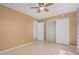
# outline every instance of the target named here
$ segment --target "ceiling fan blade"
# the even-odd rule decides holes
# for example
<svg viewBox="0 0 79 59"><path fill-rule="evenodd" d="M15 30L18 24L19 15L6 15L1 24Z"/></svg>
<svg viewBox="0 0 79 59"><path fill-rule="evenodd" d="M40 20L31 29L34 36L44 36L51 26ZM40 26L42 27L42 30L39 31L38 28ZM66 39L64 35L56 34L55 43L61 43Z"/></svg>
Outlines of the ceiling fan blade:
<svg viewBox="0 0 79 59"><path fill-rule="evenodd" d="M47 9L43 9L48 12L50 10Z"/></svg>
<svg viewBox="0 0 79 59"><path fill-rule="evenodd" d="M44 6L47 7L53 5L53 3L49 3Z"/></svg>
<svg viewBox="0 0 79 59"><path fill-rule="evenodd" d="M40 7L44 6L44 3L37 3L39 4L39 8Z"/></svg>
<svg viewBox="0 0 79 59"><path fill-rule="evenodd" d="M41 7L41 3L38 3L39 7Z"/></svg>
<svg viewBox="0 0 79 59"><path fill-rule="evenodd" d="M30 7L31 9L36 8L40 8L38 7Z"/></svg>
<svg viewBox="0 0 79 59"><path fill-rule="evenodd" d="M44 6L44 3L41 3L42 6Z"/></svg>

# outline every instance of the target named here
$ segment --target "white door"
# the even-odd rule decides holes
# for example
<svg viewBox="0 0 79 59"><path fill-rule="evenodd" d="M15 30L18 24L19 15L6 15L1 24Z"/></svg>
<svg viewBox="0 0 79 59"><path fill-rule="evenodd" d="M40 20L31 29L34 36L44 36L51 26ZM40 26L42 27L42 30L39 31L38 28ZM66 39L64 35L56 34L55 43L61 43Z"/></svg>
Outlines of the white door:
<svg viewBox="0 0 79 59"><path fill-rule="evenodd" d="M69 24L69 18L63 18L65 19L60 19L56 21L56 43L65 44L65 45L69 45L69 43L70 37L69 39L70 35L69 37L70 34L69 29L70 31L69 27L70 29Z"/></svg>
<svg viewBox="0 0 79 59"><path fill-rule="evenodd" d="M33 32L33 36L35 41L37 38L37 21L34 21Z"/></svg>
<svg viewBox="0 0 79 59"><path fill-rule="evenodd" d="M47 27L47 41L54 42L56 42L56 22L48 22Z"/></svg>
<svg viewBox="0 0 79 59"><path fill-rule="evenodd" d="M44 41L44 22L40 22L39 24L38 22L38 40L43 41Z"/></svg>

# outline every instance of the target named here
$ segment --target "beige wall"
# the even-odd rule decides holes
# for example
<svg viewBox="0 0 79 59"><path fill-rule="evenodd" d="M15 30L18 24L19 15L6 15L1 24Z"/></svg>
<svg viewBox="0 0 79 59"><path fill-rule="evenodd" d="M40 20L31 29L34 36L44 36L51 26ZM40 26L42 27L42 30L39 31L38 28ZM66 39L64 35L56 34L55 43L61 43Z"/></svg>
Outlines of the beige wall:
<svg viewBox="0 0 79 59"><path fill-rule="evenodd" d="M69 18L70 20L70 44L72 45L76 45L77 36L76 32L77 34L77 29L76 16L76 12L71 12L67 13L55 16L52 16L44 19L44 40L46 41L47 40L46 36L47 32L45 31L47 30L46 28L47 26L46 27L47 22L53 20L53 21L64 18Z"/></svg>
<svg viewBox="0 0 79 59"><path fill-rule="evenodd" d="M17 46L21 44L23 44L31 42L33 38L33 18L29 16L25 15L21 13L8 8L1 5L0 6L0 51L6 49Z"/></svg>

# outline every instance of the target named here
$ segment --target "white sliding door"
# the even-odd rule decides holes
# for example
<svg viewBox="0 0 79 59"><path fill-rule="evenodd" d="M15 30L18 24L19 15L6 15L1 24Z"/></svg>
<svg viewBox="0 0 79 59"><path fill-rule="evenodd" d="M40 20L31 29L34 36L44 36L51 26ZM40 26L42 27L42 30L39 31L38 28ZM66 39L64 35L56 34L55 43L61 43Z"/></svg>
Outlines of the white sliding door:
<svg viewBox="0 0 79 59"><path fill-rule="evenodd" d="M54 42L56 42L56 22L48 22L47 25L47 41Z"/></svg>
<svg viewBox="0 0 79 59"><path fill-rule="evenodd" d="M70 37L69 39L70 35L69 37L70 33L69 31L70 31L69 27L70 29L69 25L70 27L69 22L69 18L63 18L65 19L60 19L56 21L56 43L65 44L65 45L69 45L69 43Z"/></svg>

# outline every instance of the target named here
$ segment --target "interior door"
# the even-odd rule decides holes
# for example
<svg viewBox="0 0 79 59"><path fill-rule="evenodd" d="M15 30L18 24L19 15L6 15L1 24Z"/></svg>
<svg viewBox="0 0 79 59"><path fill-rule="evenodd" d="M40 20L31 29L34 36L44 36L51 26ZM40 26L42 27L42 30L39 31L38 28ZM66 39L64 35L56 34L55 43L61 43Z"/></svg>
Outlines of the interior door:
<svg viewBox="0 0 79 59"><path fill-rule="evenodd" d="M43 41L44 41L44 22L40 22L39 24L38 22L38 40Z"/></svg>
<svg viewBox="0 0 79 59"><path fill-rule="evenodd" d="M47 41L52 42L56 42L56 22L48 22L47 27Z"/></svg>
<svg viewBox="0 0 79 59"><path fill-rule="evenodd" d="M69 27L70 29L69 24L69 18L63 18L65 19L60 19L56 21L56 43L65 44L65 45L69 45L70 37L69 39L70 35L69 37L70 34L69 29L70 31Z"/></svg>
<svg viewBox="0 0 79 59"><path fill-rule="evenodd" d="M37 21L34 21L34 22L33 26L34 24L33 29L33 34L34 40L37 40Z"/></svg>

